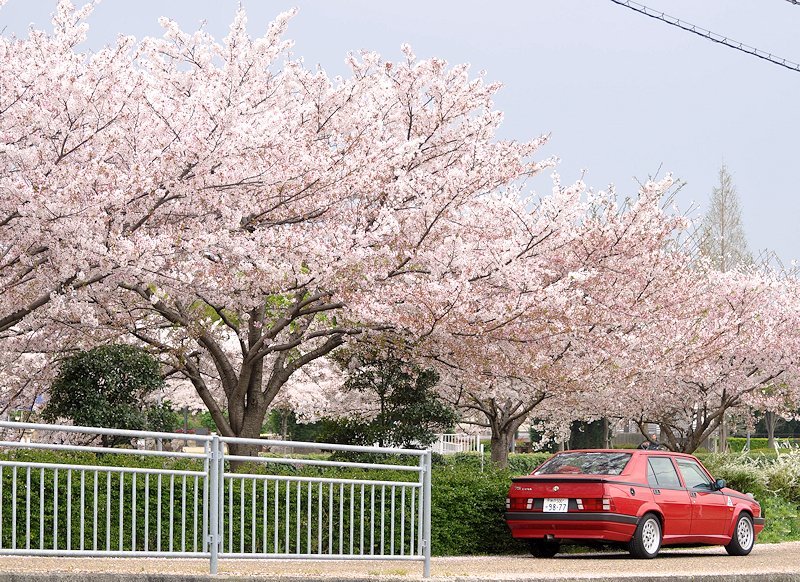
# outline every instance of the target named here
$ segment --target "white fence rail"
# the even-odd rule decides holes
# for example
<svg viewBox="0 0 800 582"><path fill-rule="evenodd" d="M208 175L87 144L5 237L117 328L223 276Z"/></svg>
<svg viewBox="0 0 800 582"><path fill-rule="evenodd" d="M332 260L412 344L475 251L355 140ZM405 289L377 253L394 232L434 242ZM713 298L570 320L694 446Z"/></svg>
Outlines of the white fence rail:
<svg viewBox="0 0 800 582"><path fill-rule="evenodd" d="M6 460L0 460L0 554L73 556L208 557L211 573L216 573L220 558L268 558L382 560L420 560L426 577L430 574L430 451L378 448L194 435L193 440L203 443L204 453L191 453L21 441L10 438L0 441L0 449L17 451ZM391 455L409 461L399 464L268 457L237 456L225 453L225 445L276 446ZM33 430L43 434L71 433L89 438L101 435L131 439L183 440L186 435L10 422L0 422L0 429L16 438ZM52 462L43 455L25 454L30 449L58 451ZM233 472L228 466L231 461L248 462L247 471ZM303 467L316 467L314 474L298 473ZM336 468L347 469L346 475L335 473Z"/></svg>
<svg viewBox="0 0 800 582"><path fill-rule="evenodd" d="M447 454L465 452L480 452L481 448L480 435L474 435L454 433L448 434L436 434L437 440L432 446L432 452L443 454Z"/></svg>

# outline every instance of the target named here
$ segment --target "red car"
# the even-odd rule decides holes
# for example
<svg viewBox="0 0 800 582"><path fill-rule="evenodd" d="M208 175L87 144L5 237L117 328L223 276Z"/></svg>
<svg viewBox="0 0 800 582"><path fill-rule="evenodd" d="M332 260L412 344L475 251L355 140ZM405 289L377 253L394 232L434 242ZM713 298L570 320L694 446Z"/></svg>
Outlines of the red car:
<svg viewBox="0 0 800 582"><path fill-rule="evenodd" d="M558 553L562 541L591 545L595 543L624 546L637 558L654 558L663 545L723 545L730 555L748 555L765 523L760 506L752 497L727 488L724 479L715 480L698 459L690 455L656 450L576 450L556 454L529 475L514 478L507 497L505 518L514 538L528 539L532 554L538 557L551 557Z"/></svg>

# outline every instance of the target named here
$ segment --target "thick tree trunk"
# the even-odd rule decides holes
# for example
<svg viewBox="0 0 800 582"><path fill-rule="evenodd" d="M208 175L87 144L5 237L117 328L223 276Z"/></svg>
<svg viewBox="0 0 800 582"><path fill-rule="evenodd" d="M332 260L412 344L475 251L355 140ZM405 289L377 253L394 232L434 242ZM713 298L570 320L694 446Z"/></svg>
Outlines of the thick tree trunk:
<svg viewBox="0 0 800 582"><path fill-rule="evenodd" d="M493 430L492 432L490 448L491 452L491 461L494 466L500 469L505 469L508 465L508 456L513 433L510 434L506 432L496 432Z"/></svg>
<svg viewBox="0 0 800 582"><path fill-rule="evenodd" d="M517 431L525 419L524 417L508 419L503 422L502 419L490 423L490 427L492 432L490 448L491 452L491 461L493 465L499 469L504 469L508 467L508 455L511 449Z"/></svg>
<svg viewBox="0 0 800 582"><path fill-rule="evenodd" d="M261 429L265 416L265 412L260 412L256 407L247 407L244 412L240 428L236 436L248 439L257 439L260 437ZM229 445L229 455L234 456L242 456L253 457L257 456L260 448L258 445L231 443ZM230 460L231 471L238 472L248 462L243 460Z"/></svg>

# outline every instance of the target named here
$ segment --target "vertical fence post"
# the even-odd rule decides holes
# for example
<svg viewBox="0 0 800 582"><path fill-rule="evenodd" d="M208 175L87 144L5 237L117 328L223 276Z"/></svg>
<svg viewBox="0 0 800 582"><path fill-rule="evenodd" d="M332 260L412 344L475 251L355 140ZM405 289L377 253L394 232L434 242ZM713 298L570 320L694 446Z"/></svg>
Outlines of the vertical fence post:
<svg viewBox="0 0 800 582"><path fill-rule="evenodd" d="M220 455L220 442L218 436L214 436L211 442L210 453L209 471L206 478L209 480L210 498L210 503L204 508L207 516L209 531L208 539L210 554L210 574L217 574L218 568L219 534L219 505Z"/></svg>
<svg viewBox="0 0 800 582"><path fill-rule="evenodd" d="M431 539L431 485L432 453L429 448L425 454L425 464L423 488L424 507L423 522L424 525L423 534L424 568L423 577L430 577Z"/></svg>
<svg viewBox="0 0 800 582"><path fill-rule="evenodd" d="M211 456L211 443L208 441L204 441L204 450L205 458L203 464L203 468L205 475L203 482L202 527L202 552L209 551L209 507L210 503L209 499L210 489L210 473L212 461Z"/></svg>

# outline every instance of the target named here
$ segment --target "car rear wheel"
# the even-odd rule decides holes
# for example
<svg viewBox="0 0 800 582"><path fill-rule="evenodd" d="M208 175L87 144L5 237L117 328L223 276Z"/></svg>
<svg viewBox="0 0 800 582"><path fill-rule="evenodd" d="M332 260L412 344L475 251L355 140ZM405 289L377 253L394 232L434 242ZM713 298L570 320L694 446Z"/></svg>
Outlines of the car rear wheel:
<svg viewBox="0 0 800 582"><path fill-rule="evenodd" d="M755 536L752 518L746 513L742 513L738 517L733 535L729 544L724 547L729 555L743 556L749 554L754 546Z"/></svg>
<svg viewBox="0 0 800 582"><path fill-rule="evenodd" d="M628 545L628 549L633 557L648 559L653 558L658 554L661 544L661 524L658 518L652 512L644 515L638 524L631 540Z"/></svg>
<svg viewBox="0 0 800 582"><path fill-rule="evenodd" d="M532 555L538 558L551 558L559 552L560 548L559 542L555 541L531 540L529 543L529 548Z"/></svg>

